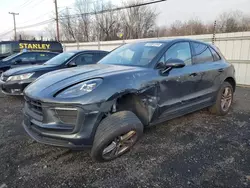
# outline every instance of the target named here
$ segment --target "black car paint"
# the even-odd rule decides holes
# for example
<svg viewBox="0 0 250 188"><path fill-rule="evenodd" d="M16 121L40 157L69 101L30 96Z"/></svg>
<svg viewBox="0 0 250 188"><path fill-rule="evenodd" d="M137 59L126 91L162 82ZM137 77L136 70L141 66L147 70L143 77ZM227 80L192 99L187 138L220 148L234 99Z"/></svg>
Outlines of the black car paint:
<svg viewBox="0 0 250 188"><path fill-rule="evenodd" d="M36 61L38 60L24 62L18 63L14 60L18 60L18 57L24 54L31 54L35 53L40 54L51 54L55 56L59 54L58 53L52 52L42 52L36 51L38 52L25 52L21 53L14 57L6 61L4 61L0 60L0 73L3 72L4 72L12 68L14 68L24 66L38 64L42 64L46 62L47 61Z"/></svg>
<svg viewBox="0 0 250 188"><path fill-rule="evenodd" d="M156 41L166 43L165 48L156 56L147 68L112 65L105 65L99 64L86 66L80 69L71 69L63 71L58 71L47 77L43 76L38 79L25 90L26 103L24 110L25 119L23 124L26 131L29 135L38 141L44 143L58 146L71 147L83 147L92 145L96 129L102 119L109 114L119 110L120 100L125 100L123 107L135 105L139 104L139 111L136 105L132 110L139 118L145 126L153 125L209 106L215 103L216 96L223 82L227 79L235 85L234 68L223 58L218 62L211 62L203 64L198 64L177 69L173 69L164 73L160 70L156 68L160 59L167 49L176 43L185 41L192 42L192 40L184 39L177 39L170 41ZM95 78L102 78L103 81L101 85L91 92L80 97L65 99L57 98L57 94L66 88L78 83ZM65 129L59 120L55 118L55 114L50 110L56 107L63 108L78 108L77 124L71 128ZM40 122L36 121L39 117L30 111L30 105L38 102L42 109L44 119Z"/></svg>
<svg viewBox="0 0 250 188"><path fill-rule="evenodd" d="M21 67L8 70L7 72L3 73L3 76L4 80L0 81L2 90L5 94L18 95L22 94L23 90L31 83L39 77L44 74L50 72L62 69L69 68L68 63L70 62L79 55L87 53L97 53L99 56L99 53L103 54L103 56L107 54L109 52L104 51L90 50L86 50L82 51L74 51L74 55L67 60L63 63L59 65L43 64L42 65L26 66ZM11 76L23 74L27 74L25 73L34 73L30 79L24 80L18 81L20 80L6 82L6 79ZM15 94L11 93L10 92L11 89L20 89L20 91Z"/></svg>

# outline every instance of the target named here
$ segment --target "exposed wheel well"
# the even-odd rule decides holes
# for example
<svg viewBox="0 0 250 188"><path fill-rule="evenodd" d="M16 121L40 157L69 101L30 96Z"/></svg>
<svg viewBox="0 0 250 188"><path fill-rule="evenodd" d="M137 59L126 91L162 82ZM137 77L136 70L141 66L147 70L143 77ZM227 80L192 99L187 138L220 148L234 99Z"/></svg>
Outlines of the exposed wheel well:
<svg viewBox="0 0 250 188"><path fill-rule="evenodd" d="M116 111L131 111L139 118L143 125L147 125L149 122L149 118L147 106L144 104L142 100L138 95L132 93L130 94L126 94L118 98L116 102Z"/></svg>
<svg viewBox="0 0 250 188"><path fill-rule="evenodd" d="M235 78L229 77L224 81L230 83L232 85L234 92L236 89L236 83L234 79Z"/></svg>

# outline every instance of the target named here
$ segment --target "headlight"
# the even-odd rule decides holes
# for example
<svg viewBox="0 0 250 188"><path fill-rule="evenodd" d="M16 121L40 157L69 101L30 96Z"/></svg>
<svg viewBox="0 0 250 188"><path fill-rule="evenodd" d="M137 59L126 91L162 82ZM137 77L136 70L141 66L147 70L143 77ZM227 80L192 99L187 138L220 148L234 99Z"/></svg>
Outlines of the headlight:
<svg viewBox="0 0 250 188"><path fill-rule="evenodd" d="M70 88L67 89L58 94L56 97L61 98L71 98L81 96L92 91L102 83L102 79L93 79L91 80L85 81L70 87Z"/></svg>
<svg viewBox="0 0 250 188"><path fill-rule="evenodd" d="M8 81L23 80L28 79L35 73L28 73L27 74L23 74L11 76L6 80Z"/></svg>

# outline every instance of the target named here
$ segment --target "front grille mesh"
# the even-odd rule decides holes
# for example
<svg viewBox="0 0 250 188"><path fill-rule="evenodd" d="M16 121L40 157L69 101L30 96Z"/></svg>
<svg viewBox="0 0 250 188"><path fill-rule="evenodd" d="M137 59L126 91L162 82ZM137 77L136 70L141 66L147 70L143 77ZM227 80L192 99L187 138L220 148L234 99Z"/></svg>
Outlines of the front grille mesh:
<svg viewBox="0 0 250 188"><path fill-rule="evenodd" d="M39 101L33 100L27 97L25 97L25 99L28 105L29 109L36 113L37 114L42 115L42 105Z"/></svg>

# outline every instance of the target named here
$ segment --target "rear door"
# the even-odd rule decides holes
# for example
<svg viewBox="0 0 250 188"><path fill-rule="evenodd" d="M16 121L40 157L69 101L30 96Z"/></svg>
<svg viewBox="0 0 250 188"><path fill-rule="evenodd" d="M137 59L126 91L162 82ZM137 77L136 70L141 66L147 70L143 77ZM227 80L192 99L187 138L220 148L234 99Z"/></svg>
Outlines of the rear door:
<svg viewBox="0 0 250 188"><path fill-rule="evenodd" d="M191 42L193 57L193 62L196 66L198 71L201 76L201 79L198 85L197 89L197 93L200 101L204 103L204 105L207 104L211 103L214 98L215 95L214 95L217 91L219 87L220 83L220 75L223 74L223 62L221 58L217 52L212 48L208 45L202 43L196 42Z"/></svg>

